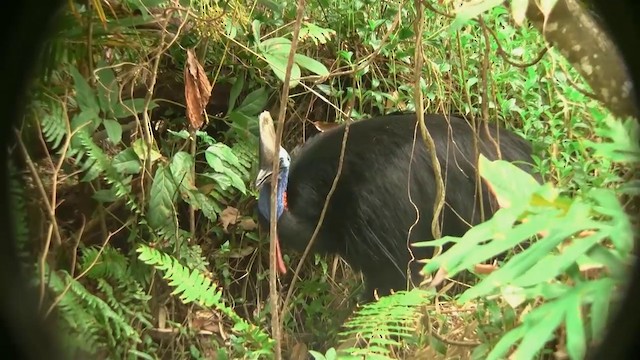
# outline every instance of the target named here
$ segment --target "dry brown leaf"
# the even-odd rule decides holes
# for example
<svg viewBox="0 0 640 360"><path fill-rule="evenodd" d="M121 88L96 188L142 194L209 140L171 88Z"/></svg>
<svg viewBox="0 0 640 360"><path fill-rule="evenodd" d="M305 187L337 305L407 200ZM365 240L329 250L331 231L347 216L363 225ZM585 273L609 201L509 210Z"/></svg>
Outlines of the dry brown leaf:
<svg viewBox="0 0 640 360"><path fill-rule="evenodd" d="M223 325L221 322L219 315L207 310L201 310L195 312L193 320L191 322L191 326L193 330L200 331L208 331L212 333L217 333L222 334L222 329Z"/></svg>
<svg viewBox="0 0 640 360"><path fill-rule="evenodd" d="M498 266L494 264L476 264L474 267L475 272L479 274L489 274L498 269Z"/></svg>
<svg viewBox="0 0 640 360"><path fill-rule="evenodd" d="M238 217L239 217L239 213L238 209L231 207L226 207L221 213L219 219L224 231L227 232L228 226L236 224Z"/></svg>
<svg viewBox="0 0 640 360"><path fill-rule="evenodd" d="M246 217L240 221L238 225L241 230L246 231L252 231L256 229L257 229L257 224L252 218Z"/></svg>
<svg viewBox="0 0 640 360"><path fill-rule="evenodd" d="M195 130L199 129L204 123L204 110L209 101L212 89L211 85L202 66L198 61L192 48L187 51L187 60L185 64L184 74L185 86L185 97L187 113L187 117L190 123L191 128Z"/></svg>
<svg viewBox="0 0 640 360"><path fill-rule="evenodd" d="M309 358L308 348L305 343L297 342L294 346L291 352L289 359L292 360L305 360Z"/></svg>

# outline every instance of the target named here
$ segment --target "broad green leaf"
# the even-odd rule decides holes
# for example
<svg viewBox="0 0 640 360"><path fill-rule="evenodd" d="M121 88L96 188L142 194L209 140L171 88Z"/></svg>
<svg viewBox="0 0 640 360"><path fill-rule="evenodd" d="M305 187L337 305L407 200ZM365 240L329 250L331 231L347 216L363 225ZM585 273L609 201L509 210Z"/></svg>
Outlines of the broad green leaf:
<svg viewBox="0 0 640 360"><path fill-rule="evenodd" d="M220 173L224 171L225 167L221 159L213 153L209 151L205 151L205 158L209 166L215 171Z"/></svg>
<svg viewBox="0 0 640 360"><path fill-rule="evenodd" d="M263 54L267 53L272 54L277 54L283 56L288 57L291 50L291 41L288 39L280 37L275 38L271 38L264 41L260 44Z"/></svg>
<svg viewBox="0 0 640 360"><path fill-rule="evenodd" d="M524 317L524 323L522 326L527 330L512 359L534 359L536 354L542 349L547 341L552 338L554 332L558 327L564 318L565 309L568 305L565 298L564 302L560 300L551 303L547 303L535 309Z"/></svg>
<svg viewBox="0 0 640 360"><path fill-rule="evenodd" d="M598 243L602 239L604 234L600 233L596 233L585 238L578 239L564 249L560 255L549 255L541 259L521 276L514 280L513 284L517 286L525 287L550 280L564 273L570 266L574 265L579 257L587 252L590 248ZM584 226L588 228L587 224Z"/></svg>
<svg viewBox="0 0 640 360"><path fill-rule="evenodd" d="M231 179L226 175L221 173L203 173L202 176L209 178L215 181L222 190L226 190L228 188L232 185Z"/></svg>
<svg viewBox="0 0 640 360"><path fill-rule="evenodd" d="M97 64L99 69L96 71L97 89L98 100L101 108L105 113L112 112L112 106L117 102L119 87L114 72L104 60L99 60Z"/></svg>
<svg viewBox="0 0 640 360"><path fill-rule="evenodd" d="M146 161L148 154L151 161L154 162L163 156L155 149L151 149L149 155L149 149L145 141L141 138L133 142L132 147L138 157L142 161Z"/></svg>
<svg viewBox="0 0 640 360"><path fill-rule="evenodd" d="M267 62L278 78L279 79L284 82L285 80L285 72L287 61L287 57L281 55L277 55L269 53L263 53L264 56ZM292 89L298 85L301 76L301 72L299 66L294 62L292 65L290 78L289 85Z"/></svg>
<svg viewBox="0 0 640 360"><path fill-rule="evenodd" d="M237 99L241 92L244 87L244 85L245 81L244 76L237 76L232 86L230 91L229 102L228 106L227 113L230 113L235 107L235 106Z"/></svg>
<svg viewBox="0 0 640 360"><path fill-rule="evenodd" d="M294 59L295 63L296 63L301 67L306 69L320 76L325 76L329 74L328 70L323 64L316 60L304 55L300 54L295 54Z"/></svg>
<svg viewBox="0 0 640 360"><path fill-rule="evenodd" d="M230 169L226 168L224 173L228 176L231 181L231 185L238 190L244 194L246 194L246 187L244 183L240 177L234 172Z"/></svg>
<svg viewBox="0 0 640 360"><path fill-rule="evenodd" d="M107 133L109 140L114 144L119 144L122 139L122 134L123 132L121 124L118 121L109 119L103 120L103 125Z"/></svg>
<svg viewBox="0 0 640 360"><path fill-rule="evenodd" d="M201 210L204 215L211 221L216 221L218 215L222 210L216 201L204 194L198 191L194 190L187 191L186 201L195 208Z"/></svg>
<svg viewBox="0 0 640 360"><path fill-rule="evenodd" d="M180 151L175 154L171 160L170 167L174 180L178 183L181 189L195 189L195 183L192 172L193 172L194 161L192 156L188 153L183 151Z"/></svg>
<svg viewBox="0 0 640 360"><path fill-rule="evenodd" d="M609 314L610 316L609 308L611 304L615 284L613 280L604 278L606 279L595 280L591 298L592 300L591 304L590 321L591 335L593 339L602 339L605 334L606 327L609 321Z"/></svg>
<svg viewBox="0 0 640 360"><path fill-rule="evenodd" d="M125 175L130 174L138 174L141 169L141 164L138 156L135 152L133 148L127 148L116 155L113 159L112 164L118 173Z"/></svg>
<svg viewBox="0 0 640 360"><path fill-rule="evenodd" d="M240 167L239 161L237 157L233 152L233 150L226 145L222 143L217 143L210 146L206 149L206 156L210 156L213 155L225 161L235 167ZM214 169L219 172L223 171L220 169Z"/></svg>
<svg viewBox="0 0 640 360"><path fill-rule="evenodd" d="M256 43L260 44L260 38L261 40L260 32L261 22L258 20L256 19L252 21L252 28L253 36L256 42Z"/></svg>
<svg viewBox="0 0 640 360"><path fill-rule="evenodd" d="M169 169L161 165L156 171L151 188L149 192L150 196L146 219L150 227L157 230L164 229L171 231L175 229L177 224L177 219L174 210L174 206L178 196L177 187L170 173Z"/></svg>
<svg viewBox="0 0 640 360"><path fill-rule="evenodd" d="M516 342L526 335L527 329L521 325L513 329L501 337L499 341L487 356L486 359L489 360L500 360L505 359L508 352Z"/></svg>
<svg viewBox="0 0 640 360"><path fill-rule="evenodd" d="M572 295L566 299L566 337L567 341L566 346L568 355L572 359L584 359L587 342L585 331L585 325L583 320L582 307L582 303L580 293L575 289Z"/></svg>
<svg viewBox="0 0 640 360"><path fill-rule="evenodd" d="M72 77L73 77L74 81L76 96L76 100L80 109L83 111L88 111L97 114L101 111L94 93L92 89L86 80L79 72L75 67L71 66L69 70Z"/></svg>
<svg viewBox="0 0 640 360"><path fill-rule="evenodd" d="M501 207L505 207L518 206L524 209L529 202L531 196L541 185L528 173L509 162L502 160L489 161L482 153L479 158L479 170L482 177L486 180L490 187L497 197Z"/></svg>
<svg viewBox="0 0 640 360"><path fill-rule="evenodd" d="M235 111L243 114L249 116L254 116L264 111L268 101L268 93L266 89L261 87L261 88L255 90L248 94L239 107Z"/></svg>
<svg viewBox="0 0 640 360"><path fill-rule="evenodd" d="M258 123L255 116L253 117L234 111L229 114L229 118L231 122L230 126L237 131L241 132L246 131L258 136Z"/></svg>
<svg viewBox="0 0 640 360"><path fill-rule="evenodd" d="M190 138L190 133L186 130L185 129L178 131L177 132L170 129L168 129L167 132L173 136L186 140Z"/></svg>
<svg viewBox="0 0 640 360"><path fill-rule="evenodd" d="M460 302L465 302L488 294L498 287L509 283L535 265L540 259L544 258L560 243L565 239L583 228L581 224L572 223L562 228L553 228L549 231L550 235L534 243L525 251L515 255L500 269L490 274L478 284L464 292L460 297Z"/></svg>

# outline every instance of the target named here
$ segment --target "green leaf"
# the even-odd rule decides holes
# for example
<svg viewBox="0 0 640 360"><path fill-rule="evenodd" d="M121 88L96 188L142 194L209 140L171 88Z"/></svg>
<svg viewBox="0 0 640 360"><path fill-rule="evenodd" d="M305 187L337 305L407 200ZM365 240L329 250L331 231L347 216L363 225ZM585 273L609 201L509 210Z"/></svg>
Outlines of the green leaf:
<svg viewBox="0 0 640 360"><path fill-rule="evenodd" d="M491 161L481 154L479 158L479 170L481 175L487 182L491 189L499 200L501 207L506 207L517 206L524 209L529 203L531 196L541 185L529 174L508 161L500 160Z"/></svg>
<svg viewBox="0 0 640 360"><path fill-rule="evenodd" d="M229 178L231 181L231 185L242 193L246 195L246 187L244 183L240 177L234 172L230 169L226 168L224 172Z"/></svg>
<svg viewBox="0 0 640 360"><path fill-rule="evenodd" d="M222 210L218 204L215 200L200 192L194 190L188 192L188 197L187 195L186 201L195 208L201 210L204 215L211 221L216 221L218 215Z"/></svg>
<svg viewBox="0 0 640 360"><path fill-rule="evenodd" d="M285 73L286 65L288 60L286 56L279 55L268 53L262 53L271 68L277 77L283 82L285 81ZM301 76L301 72L299 66L294 63L292 65L290 78L289 85L292 89L298 85Z"/></svg>
<svg viewBox="0 0 640 360"><path fill-rule="evenodd" d="M76 100L80 109L83 111L89 111L92 113L98 114L100 112L100 108L97 101L94 93L92 89L88 83L75 67L70 66L70 73L74 80L75 89L76 95Z"/></svg>
<svg viewBox="0 0 640 360"><path fill-rule="evenodd" d="M568 305L566 301L556 301L551 303L547 303L535 309L524 317L524 323L522 326L526 329L526 333L516 351L513 358L520 359L533 359L536 353L540 351L548 340L551 339L554 332L558 327L564 318L564 312Z"/></svg>
<svg viewBox="0 0 640 360"><path fill-rule="evenodd" d="M163 156L155 149L151 149L149 154L148 146L145 141L141 138L133 142L132 147L139 159L143 161L147 159L147 154L152 162L154 162Z"/></svg>
<svg viewBox="0 0 640 360"><path fill-rule="evenodd" d="M325 76L329 74L328 70L323 64L316 60L304 55L300 54L294 54L294 60L299 66L308 70L320 76Z"/></svg>
<svg viewBox="0 0 640 360"><path fill-rule="evenodd" d="M222 143L216 143L216 144L209 146L206 150L205 156L209 159L208 155L209 156L215 156L225 161L231 165L235 167L241 167L240 163L236 155L234 154L232 149L226 145ZM222 172L222 168L214 169L219 172Z"/></svg>
<svg viewBox="0 0 640 360"><path fill-rule="evenodd" d="M112 112L112 107L116 102L117 104L119 87L114 72L102 58L97 63L98 70L96 72L97 91L100 108L105 112Z"/></svg>
<svg viewBox="0 0 640 360"><path fill-rule="evenodd" d="M278 54L282 56L288 57L291 50L291 41L288 39L280 37L275 38L271 38L264 41L260 45L260 47L264 55L266 53L273 54Z"/></svg>
<svg viewBox="0 0 640 360"><path fill-rule="evenodd" d="M260 37L261 39L260 32L261 22L258 20L256 19L252 21L252 30L254 39L259 46L260 44Z"/></svg>
<svg viewBox="0 0 640 360"><path fill-rule="evenodd" d="M141 164L138 156L133 148L127 148L116 155L113 159L112 165L119 173L124 175L129 174L138 174L141 169Z"/></svg>
<svg viewBox="0 0 640 360"><path fill-rule="evenodd" d="M114 144L119 144L122 139L122 134L123 132L121 124L115 120L106 119L102 121L106 130L109 140Z"/></svg>
<svg viewBox="0 0 640 360"><path fill-rule="evenodd" d="M186 140L190 138L190 133L185 129L178 131L177 132L170 129L167 129L168 133L178 138Z"/></svg>
<svg viewBox="0 0 640 360"><path fill-rule="evenodd" d="M175 154L172 159L170 165L171 172L175 181L179 184L181 189L188 189L190 190L195 189L195 183L192 172L193 172L194 160L192 156L188 152L180 151Z"/></svg>
<svg viewBox="0 0 640 360"><path fill-rule="evenodd" d="M264 110L267 105L268 99L268 93L266 89L262 87L255 90L248 94L239 107L234 111L240 113L249 116L256 116Z"/></svg>
<svg viewBox="0 0 640 360"><path fill-rule="evenodd" d="M573 296L568 297L566 300L567 302L565 306L566 310L566 337L567 341L566 348L570 359L584 359L586 351L586 342L585 325L583 319L581 302L580 299L579 294L574 291Z"/></svg>
<svg viewBox="0 0 640 360"><path fill-rule="evenodd" d="M526 335L527 329L522 326L520 326L513 329L501 337L499 341L487 356L486 359L489 360L497 360L506 358L507 353L516 342Z"/></svg>
<svg viewBox="0 0 640 360"><path fill-rule="evenodd" d="M611 304L615 284L612 279L602 279L594 282L593 292L590 317L591 321L590 325L591 329L591 335L593 339L601 339L605 336L605 332L609 319L609 308Z"/></svg>
<svg viewBox="0 0 640 360"><path fill-rule="evenodd" d="M245 79L243 76L239 76L237 77L236 77L232 87L231 87L229 99L229 103L227 111L227 113L229 113L235 108L235 104L239 95L244 87Z"/></svg>
<svg viewBox="0 0 640 360"><path fill-rule="evenodd" d="M163 166L159 166L155 174L151 188L149 192L150 197L147 215L147 221L150 227L157 230L175 231L177 220L174 210L174 204L177 199L177 187L170 173L169 169Z"/></svg>
<svg viewBox="0 0 640 360"><path fill-rule="evenodd" d="M203 173L202 176L209 178L215 181L222 190L226 190L228 188L232 185L231 179L226 175L221 173Z"/></svg>

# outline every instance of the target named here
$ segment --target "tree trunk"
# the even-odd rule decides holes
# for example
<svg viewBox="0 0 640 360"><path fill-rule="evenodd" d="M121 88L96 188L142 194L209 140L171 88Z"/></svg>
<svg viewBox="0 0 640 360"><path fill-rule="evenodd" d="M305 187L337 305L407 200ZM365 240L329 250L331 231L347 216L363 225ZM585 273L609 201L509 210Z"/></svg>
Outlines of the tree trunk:
<svg viewBox="0 0 640 360"><path fill-rule="evenodd" d="M586 9L575 0L558 0L545 22L545 17L535 1L530 0L527 12L527 17L531 23L535 27L544 35L545 39L555 46L574 66L590 85L594 91L597 98L616 116L625 117L629 116L638 117L635 90L626 65L620 53L603 28L591 15Z"/></svg>

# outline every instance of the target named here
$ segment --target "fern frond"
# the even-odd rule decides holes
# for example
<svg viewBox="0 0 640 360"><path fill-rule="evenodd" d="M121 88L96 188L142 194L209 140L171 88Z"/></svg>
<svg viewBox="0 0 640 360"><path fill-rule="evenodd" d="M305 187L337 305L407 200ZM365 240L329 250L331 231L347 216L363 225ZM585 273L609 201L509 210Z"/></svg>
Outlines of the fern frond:
<svg viewBox="0 0 640 360"><path fill-rule="evenodd" d="M57 306L68 329L68 339L73 346L93 354L102 348L119 349L127 348L125 345L133 346L141 342L138 331L130 325L128 319L119 314L105 301L89 292L84 286L64 271L57 271L48 273L48 283L50 287L61 299Z"/></svg>
<svg viewBox="0 0 640 360"><path fill-rule="evenodd" d="M418 289L414 289L408 292L404 291L383 297L378 301L364 305L353 317L344 324L345 330L339 334L345 340L354 336L367 342L367 348L351 348L343 350L353 356L363 356L367 358L392 359L387 355L391 352L389 348L401 345L401 340L409 340L416 331L416 321L419 317L422 306L428 303L432 298L430 292Z"/></svg>
<svg viewBox="0 0 640 360"><path fill-rule="evenodd" d="M62 105L57 101L51 100L44 104L36 104L37 108L47 109L46 114L40 118L40 122L43 136L46 141L50 145L52 150L55 151L59 150L63 140L68 134L67 118Z"/></svg>
<svg viewBox="0 0 640 360"><path fill-rule="evenodd" d="M120 252L116 249L110 246L105 246L101 254L98 246L83 248L83 253L80 262L80 267L81 271L89 270L87 273L87 277L94 279L99 279L103 278L120 280L126 278L128 267L128 259ZM99 255L99 260L95 260Z"/></svg>
<svg viewBox="0 0 640 360"><path fill-rule="evenodd" d="M182 302L186 304L196 302L205 307L225 307L221 301L222 293L211 280L198 271L192 271L183 265L176 259L155 249L145 246L138 247L139 259L145 263L151 265L165 273L164 278L169 281L169 285L175 288L172 295L178 295Z"/></svg>
<svg viewBox="0 0 640 360"><path fill-rule="evenodd" d="M9 185L12 223L18 251L22 257L27 258L27 245L29 238L29 228L27 220L27 216L25 203L24 186L24 181L19 179L19 175L12 161L9 161L9 173L10 177L9 181Z"/></svg>
<svg viewBox="0 0 640 360"><path fill-rule="evenodd" d="M85 175L82 181L92 181L101 174L106 182L114 187L116 197L120 198L124 198L129 209L139 215L141 213L138 205L131 192L132 188L131 183L132 179L131 175L125 176L120 173L117 168L113 166L113 160L97 145L96 145L90 135L86 132L81 132L77 134L78 140L82 145L88 158L82 166L82 170L86 171Z"/></svg>
<svg viewBox="0 0 640 360"><path fill-rule="evenodd" d="M189 269L173 257L158 250L141 244L137 250L141 261L156 268L164 273L164 278L169 281L169 285L175 288L172 294L178 295L183 303L195 302L206 307L213 307L233 321L235 330L246 337L239 346L244 346L249 351L250 344L258 344L256 354L269 354L274 343L266 333L254 325L249 323L237 314L234 310L224 303L221 290L208 278L198 271Z"/></svg>

